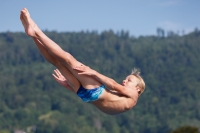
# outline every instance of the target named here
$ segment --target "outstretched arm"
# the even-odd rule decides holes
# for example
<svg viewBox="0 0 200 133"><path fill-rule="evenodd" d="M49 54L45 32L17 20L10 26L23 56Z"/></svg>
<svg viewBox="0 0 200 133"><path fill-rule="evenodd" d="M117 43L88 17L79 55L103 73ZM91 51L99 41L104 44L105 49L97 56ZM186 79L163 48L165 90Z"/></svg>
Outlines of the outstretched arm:
<svg viewBox="0 0 200 133"><path fill-rule="evenodd" d="M123 86L119 84L114 80L108 77L101 74L94 70L89 68L89 67L83 65L79 66L76 66L74 69L80 72L78 74L82 75L86 75L91 76L93 77L106 86L112 90L114 90L121 94L126 96L129 97L133 97L133 96L137 95L137 94L137 92L133 90L135 89L131 89ZM135 92L136 92L136 93L133 93ZM136 94L134 95L132 94L134 94Z"/></svg>

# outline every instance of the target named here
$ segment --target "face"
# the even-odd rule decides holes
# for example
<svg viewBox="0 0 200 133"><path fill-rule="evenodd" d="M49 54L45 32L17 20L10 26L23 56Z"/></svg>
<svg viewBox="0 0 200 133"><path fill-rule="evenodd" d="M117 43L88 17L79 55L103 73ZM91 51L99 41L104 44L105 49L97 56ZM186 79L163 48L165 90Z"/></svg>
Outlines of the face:
<svg viewBox="0 0 200 133"><path fill-rule="evenodd" d="M136 76L132 75L130 75L126 77L127 78L123 80L122 85L123 86L130 88L134 88L135 89L139 92L140 90L137 86L136 88L137 84L138 86L139 80Z"/></svg>

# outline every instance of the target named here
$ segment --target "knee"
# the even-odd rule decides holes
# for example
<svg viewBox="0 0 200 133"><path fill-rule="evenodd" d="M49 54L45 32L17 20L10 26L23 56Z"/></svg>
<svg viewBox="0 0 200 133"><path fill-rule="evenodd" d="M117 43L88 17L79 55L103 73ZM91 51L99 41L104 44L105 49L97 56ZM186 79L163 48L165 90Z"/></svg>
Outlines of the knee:
<svg viewBox="0 0 200 133"><path fill-rule="evenodd" d="M64 52L64 60L61 61L64 62L65 62L69 64L72 64L73 59L74 59L72 55L70 53L66 52Z"/></svg>
<svg viewBox="0 0 200 133"><path fill-rule="evenodd" d="M70 53L66 52L64 52L65 59L67 60L71 60L72 56Z"/></svg>
<svg viewBox="0 0 200 133"><path fill-rule="evenodd" d="M55 59L48 62L52 63L51 64L58 68L63 64L59 61Z"/></svg>

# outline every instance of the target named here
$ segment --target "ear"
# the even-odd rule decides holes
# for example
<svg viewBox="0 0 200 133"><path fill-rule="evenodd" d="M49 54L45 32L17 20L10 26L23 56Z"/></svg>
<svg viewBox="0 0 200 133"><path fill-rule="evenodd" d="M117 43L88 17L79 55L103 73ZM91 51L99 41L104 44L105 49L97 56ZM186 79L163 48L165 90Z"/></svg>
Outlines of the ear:
<svg viewBox="0 0 200 133"><path fill-rule="evenodd" d="M138 94L142 93L141 92L141 90L138 86L137 88Z"/></svg>

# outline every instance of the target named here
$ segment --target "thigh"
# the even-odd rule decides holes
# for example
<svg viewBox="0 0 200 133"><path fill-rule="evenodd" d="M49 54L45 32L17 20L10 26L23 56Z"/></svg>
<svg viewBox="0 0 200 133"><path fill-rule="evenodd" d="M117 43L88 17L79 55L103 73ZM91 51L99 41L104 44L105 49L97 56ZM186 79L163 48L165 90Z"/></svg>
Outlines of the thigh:
<svg viewBox="0 0 200 133"><path fill-rule="evenodd" d="M70 54L66 52L66 56L65 61L62 62L62 64L66 66L71 73L78 79L82 86L88 89L92 89L100 86L101 85L103 84L101 83L94 78L90 76L83 75L79 75L78 73L79 72L73 69L73 68L77 66L83 65L82 63L78 61Z"/></svg>

